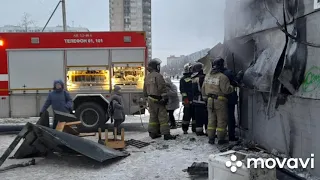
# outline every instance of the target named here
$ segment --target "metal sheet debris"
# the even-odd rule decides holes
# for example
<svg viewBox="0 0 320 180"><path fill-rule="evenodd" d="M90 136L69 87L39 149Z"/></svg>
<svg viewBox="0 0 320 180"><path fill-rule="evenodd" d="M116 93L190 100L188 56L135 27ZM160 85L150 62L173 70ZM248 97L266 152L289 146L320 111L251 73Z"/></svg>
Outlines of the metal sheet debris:
<svg viewBox="0 0 320 180"><path fill-rule="evenodd" d="M208 176L208 163L206 162L201 162L199 163L195 162L189 167L188 167L187 171L190 175L194 176L198 175L199 176Z"/></svg>
<svg viewBox="0 0 320 180"><path fill-rule="evenodd" d="M117 151L99 144L90 140L82 138L62 132L57 131L40 125L34 125L30 123L27 123L21 132L10 146L9 150L0 158L0 162L5 160L10 154L11 152L20 140L20 139L26 137L22 144L19 148L14 155L14 158L20 158L35 157L41 155L45 155L50 152L69 153L77 153L97 161L99 162L103 162L107 160L116 158L121 157L125 157L129 155L128 153Z"/></svg>
<svg viewBox="0 0 320 180"><path fill-rule="evenodd" d="M53 117L59 120L59 122L72 122L77 121L77 117L75 115L68 113L61 112L59 111L54 111L55 117Z"/></svg>

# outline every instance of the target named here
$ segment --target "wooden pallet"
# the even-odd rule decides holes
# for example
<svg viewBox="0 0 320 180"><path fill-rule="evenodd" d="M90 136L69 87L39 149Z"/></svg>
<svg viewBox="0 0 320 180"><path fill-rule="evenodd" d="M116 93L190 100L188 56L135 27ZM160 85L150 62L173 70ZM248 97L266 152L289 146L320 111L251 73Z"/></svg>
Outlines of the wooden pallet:
<svg viewBox="0 0 320 180"><path fill-rule="evenodd" d="M97 134L95 133L80 133L71 126L80 125L81 125L81 121L76 121L74 122L58 122L57 127L56 125L56 130L62 132L63 132L74 135L82 137L90 136L94 136Z"/></svg>
<svg viewBox="0 0 320 180"><path fill-rule="evenodd" d="M114 128L114 137L113 139L109 139L108 132L107 128L105 131L105 139L101 139L101 128L98 129L99 138L98 143L99 143L114 149L121 149L125 148L126 145L124 139L124 130L122 127L121 132L121 139L117 139L117 128Z"/></svg>

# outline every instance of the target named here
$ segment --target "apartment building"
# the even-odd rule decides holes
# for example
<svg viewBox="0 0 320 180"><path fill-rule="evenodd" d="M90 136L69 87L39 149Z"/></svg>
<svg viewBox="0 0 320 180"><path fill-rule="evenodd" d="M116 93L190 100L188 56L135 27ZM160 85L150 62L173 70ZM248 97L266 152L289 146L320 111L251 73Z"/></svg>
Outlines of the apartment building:
<svg viewBox="0 0 320 180"><path fill-rule="evenodd" d="M172 55L168 57L167 58L167 62L168 72L166 72L170 75L175 75L179 74L183 72L183 68L186 63L193 63L198 60L207 55L210 49L208 48L198 51L195 52L188 55L184 55L176 56Z"/></svg>
<svg viewBox="0 0 320 180"><path fill-rule="evenodd" d="M151 0L109 0L109 4L110 28L111 31L146 31L146 37L148 49L148 59L150 60L152 57L152 51L151 28Z"/></svg>

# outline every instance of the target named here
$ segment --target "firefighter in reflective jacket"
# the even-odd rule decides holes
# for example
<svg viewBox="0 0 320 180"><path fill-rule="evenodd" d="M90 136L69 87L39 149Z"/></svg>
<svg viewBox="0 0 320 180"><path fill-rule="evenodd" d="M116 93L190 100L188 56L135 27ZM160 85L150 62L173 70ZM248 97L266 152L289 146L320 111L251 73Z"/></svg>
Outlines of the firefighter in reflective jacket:
<svg viewBox="0 0 320 180"><path fill-rule="evenodd" d="M184 107L183 112L182 131L183 129L184 134L188 134L189 124L190 126L190 121L192 118L192 132L196 132L196 123L194 117L192 101L192 81L191 77L192 71L192 66L190 63L186 63L184 67L184 72L183 76L180 80L180 92L182 96L182 102Z"/></svg>
<svg viewBox="0 0 320 180"><path fill-rule="evenodd" d="M192 77L192 94L193 98L192 102L194 110L194 115L196 122L196 134L197 136L201 136L205 135L204 131L203 130L203 126L207 127L207 123L208 119L205 101L203 99L201 91L201 88L203 84L205 78L205 74L203 72L203 64L198 62L197 63L193 65L193 73L191 77Z"/></svg>
<svg viewBox="0 0 320 180"><path fill-rule="evenodd" d="M217 130L218 145L228 143L228 141L224 139L226 138L226 129L228 121L228 100L226 96L234 91L234 89L229 80L227 76L222 73L224 69L224 63L221 63L220 58L212 61L212 69L211 73L206 76L203 87L202 86L202 91L204 98L207 102L208 116L208 135L210 144L215 144L215 135Z"/></svg>
<svg viewBox="0 0 320 180"><path fill-rule="evenodd" d="M168 140L175 139L175 136L170 135L170 128L168 122L168 117L166 107L165 107L168 101L168 98L166 94L166 86L165 81L163 77L160 73L160 69L161 59L153 59L148 62L148 68L149 74L145 77L144 87L143 91L145 96L148 98L148 103L150 116L148 129L149 133L149 136L153 139L161 137L161 135L164 135L164 140Z"/></svg>

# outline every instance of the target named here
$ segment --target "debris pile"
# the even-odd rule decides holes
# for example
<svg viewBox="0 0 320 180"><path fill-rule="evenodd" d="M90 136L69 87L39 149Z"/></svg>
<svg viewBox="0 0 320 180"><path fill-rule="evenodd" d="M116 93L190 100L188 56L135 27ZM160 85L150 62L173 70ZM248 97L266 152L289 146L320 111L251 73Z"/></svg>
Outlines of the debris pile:
<svg viewBox="0 0 320 180"><path fill-rule="evenodd" d="M49 128L49 119L48 112L45 112L36 124L28 123L23 128L12 142L9 147L0 158L0 167L9 156L21 140L23 139L22 143L15 153L13 157L17 159L25 158L46 156L50 153L57 153L78 154L99 162L105 162L105 161L121 157L125 157L130 154L126 152L121 152L97 143L93 141L79 137L80 133L76 132L71 126L77 124L77 122L70 122L70 120L74 119L73 115L68 115L57 113L56 118L66 121L59 121L56 129ZM29 162L22 164L14 165L4 168L4 170L12 169L16 167L24 167L30 165L34 165L35 161L33 160Z"/></svg>

